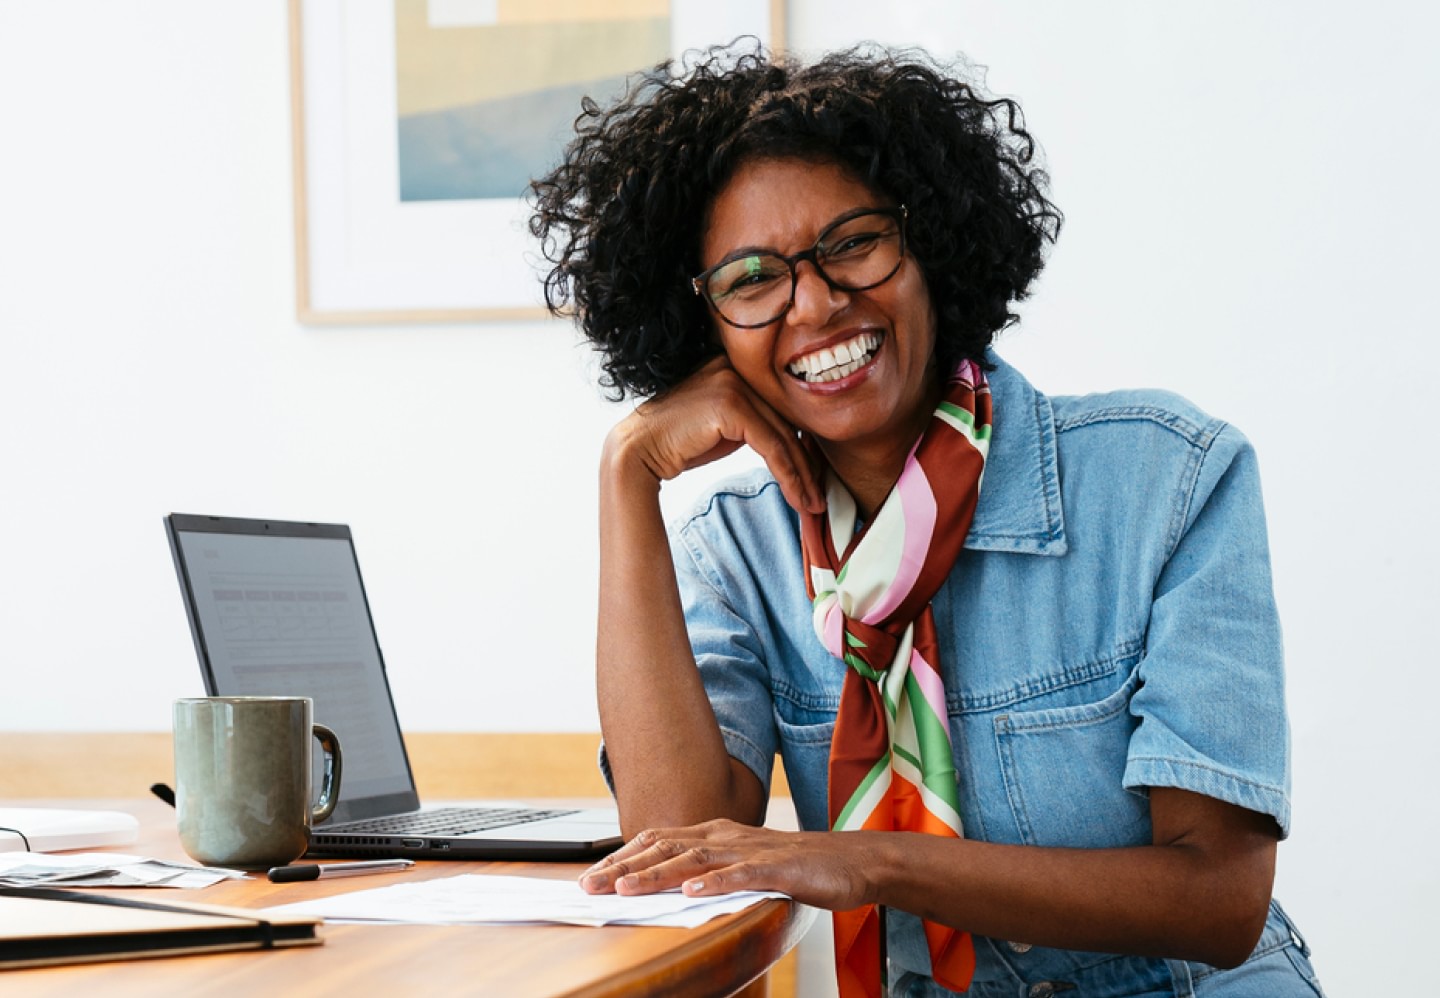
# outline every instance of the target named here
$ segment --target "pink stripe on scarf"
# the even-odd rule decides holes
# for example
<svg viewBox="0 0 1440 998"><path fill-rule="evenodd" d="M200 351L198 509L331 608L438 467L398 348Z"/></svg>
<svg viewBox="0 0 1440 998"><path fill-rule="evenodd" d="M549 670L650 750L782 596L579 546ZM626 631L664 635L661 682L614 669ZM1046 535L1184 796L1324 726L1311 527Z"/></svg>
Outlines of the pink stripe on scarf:
<svg viewBox="0 0 1440 998"><path fill-rule="evenodd" d="M917 650L912 650L910 665L910 675L915 679L934 714L942 723L949 724L943 682L937 671Z"/></svg>
<svg viewBox="0 0 1440 998"><path fill-rule="evenodd" d="M935 527L937 510L935 496L923 469L912 453L894 488L890 503L899 499L903 513L904 533L901 552L895 575L886 590L864 614L861 619L872 626L879 626L909 594L925 564Z"/></svg>

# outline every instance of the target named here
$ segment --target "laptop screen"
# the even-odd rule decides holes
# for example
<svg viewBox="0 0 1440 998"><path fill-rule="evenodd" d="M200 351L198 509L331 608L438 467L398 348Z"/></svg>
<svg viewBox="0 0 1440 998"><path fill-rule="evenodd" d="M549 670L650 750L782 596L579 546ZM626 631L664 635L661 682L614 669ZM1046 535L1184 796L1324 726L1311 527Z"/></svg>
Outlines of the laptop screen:
<svg viewBox="0 0 1440 998"><path fill-rule="evenodd" d="M165 519L209 695L232 696L295 695L313 698L315 720L338 733L343 753L341 800L332 823L415 808L418 802L349 531L344 525L245 520L175 514Z"/></svg>

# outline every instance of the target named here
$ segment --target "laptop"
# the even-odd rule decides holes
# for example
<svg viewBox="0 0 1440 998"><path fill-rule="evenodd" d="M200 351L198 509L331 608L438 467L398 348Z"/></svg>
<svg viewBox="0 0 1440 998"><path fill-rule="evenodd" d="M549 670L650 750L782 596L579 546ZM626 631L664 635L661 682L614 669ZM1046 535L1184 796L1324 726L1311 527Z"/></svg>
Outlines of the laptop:
<svg viewBox="0 0 1440 998"><path fill-rule="evenodd" d="M314 828L308 855L516 860L581 860L603 855L623 843L614 808L576 809L499 806L422 807L413 778L350 531L347 525L233 518L174 513L164 521L208 696L289 695L313 698L315 720L338 733L344 758L339 799L332 817Z"/></svg>

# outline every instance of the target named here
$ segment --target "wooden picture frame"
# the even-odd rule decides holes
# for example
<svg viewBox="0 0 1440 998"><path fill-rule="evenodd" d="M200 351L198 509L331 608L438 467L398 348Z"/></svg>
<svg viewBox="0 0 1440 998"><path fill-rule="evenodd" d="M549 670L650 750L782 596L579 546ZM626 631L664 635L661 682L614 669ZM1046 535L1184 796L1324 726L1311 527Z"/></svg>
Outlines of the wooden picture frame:
<svg viewBox="0 0 1440 998"><path fill-rule="evenodd" d="M297 317L304 324L377 324L539 319L547 316L541 295L539 250L526 226L529 210L522 196L401 202L397 163L396 0L289 0L291 56ZM669 0L671 56L748 34L757 36L773 52L784 47L784 0ZM624 9L626 0L587 0L586 12L613 3ZM486 0L447 0L446 5L483 4ZM489 7L503 6L508 0L490 0Z"/></svg>

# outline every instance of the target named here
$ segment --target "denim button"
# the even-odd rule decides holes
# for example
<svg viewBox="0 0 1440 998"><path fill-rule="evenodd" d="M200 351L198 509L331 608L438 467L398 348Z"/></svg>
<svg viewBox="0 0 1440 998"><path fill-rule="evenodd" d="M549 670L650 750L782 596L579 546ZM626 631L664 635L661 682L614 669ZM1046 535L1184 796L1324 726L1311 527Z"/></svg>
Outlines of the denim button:
<svg viewBox="0 0 1440 998"><path fill-rule="evenodd" d="M1060 992L1074 990L1076 986L1071 982L1049 981L1044 981L1032 985L1027 992L1027 998L1050 998Z"/></svg>
<svg viewBox="0 0 1440 998"><path fill-rule="evenodd" d="M1028 943L1010 941L1007 944L1011 951L1017 954L1022 954L1026 953L1032 949L1033 945Z"/></svg>

